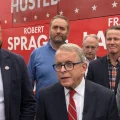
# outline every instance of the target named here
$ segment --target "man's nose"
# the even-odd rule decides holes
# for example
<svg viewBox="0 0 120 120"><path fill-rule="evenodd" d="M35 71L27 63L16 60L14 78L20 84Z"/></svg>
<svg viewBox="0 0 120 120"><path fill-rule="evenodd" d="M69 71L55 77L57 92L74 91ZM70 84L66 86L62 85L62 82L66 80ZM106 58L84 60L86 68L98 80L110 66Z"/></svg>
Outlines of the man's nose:
<svg viewBox="0 0 120 120"><path fill-rule="evenodd" d="M57 28L57 33L60 33L61 30L59 29L61 28Z"/></svg>
<svg viewBox="0 0 120 120"><path fill-rule="evenodd" d="M110 42L112 44L115 42L113 38Z"/></svg>
<svg viewBox="0 0 120 120"><path fill-rule="evenodd" d="M88 50L90 53L92 50L91 46Z"/></svg>
<svg viewBox="0 0 120 120"><path fill-rule="evenodd" d="M61 68L60 72L61 70L61 72L65 72L66 70L64 65L62 65Z"/></svg>

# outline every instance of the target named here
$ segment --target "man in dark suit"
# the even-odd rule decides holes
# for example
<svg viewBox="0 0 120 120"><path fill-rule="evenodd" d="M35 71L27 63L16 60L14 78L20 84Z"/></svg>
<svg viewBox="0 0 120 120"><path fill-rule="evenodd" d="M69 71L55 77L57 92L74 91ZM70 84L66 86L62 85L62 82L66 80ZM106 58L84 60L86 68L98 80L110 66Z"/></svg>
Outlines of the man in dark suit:
<svg viewBox="0 0 120 120"><path fill-rule="evenodd" d="M2 40L1 27L0 28L0 120L34 120L35 113L36 103L32 89L32 86L31 86L29 77L26 65L22 57L21 56L1 48L2 44Z"/></svg>
<svg viewBox="0 0 120 120"><path fill-rule="evenodd" d="M98 46L99 41L99 37L98 39L97 35L93 34L90 34L86 36L85 37L82 44L82 47L85 57L86 62L88 67L90 62L99 58L96 54L97 54L98 49L99 45ZM88 70L86 70L85 77L86 75Z"/></svg>
<svg viewBox="0 0 120 120"><path fill-rule="evenodd" d="M105 35L106 41L105 39L107 50L108 50L108 54L101 58L97 60L93 61L89 64L88 71L86 78L87 79L104 86L111 89L111 90L115 91L116 94L118 84L120 79L120 26L113 26L111 27L106 31Z"/></svg>
<svg viewBox="0 0 120 120"><path fill-rule="evenodd" d="M102 86L92 82L84 79L84 74L87 67L87 64L86 64L84 55L81 48L77 45L68 43L63 45L57 50L55 58L56 64L53 65L54 69L56 70L59 81L60 82L50 86L49 86L40 90L40 96L39 98L37 111L36 120L118 120L118 114L115 96L114 97L114 92Z"/></svg>

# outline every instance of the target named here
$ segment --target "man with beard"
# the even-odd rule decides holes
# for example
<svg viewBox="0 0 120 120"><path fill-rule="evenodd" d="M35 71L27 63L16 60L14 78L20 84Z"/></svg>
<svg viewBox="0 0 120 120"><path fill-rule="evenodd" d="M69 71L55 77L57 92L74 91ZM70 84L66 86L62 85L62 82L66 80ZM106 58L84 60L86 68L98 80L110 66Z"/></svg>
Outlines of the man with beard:
<svg viewBox="0 0 120 120"><path fill-rule="evenodd" d="M39 90L44 87L52 84L58 82L58 79L54 70L52 66L54 64L55 54L57 49L63 44L64 44L66 39L67 39L69 31L69 23L67 18L63 16L58 15L54 17L53 18L50 23L50 29L49 31L50 39L47 44L41 47L34 50L31 55L28 65L28 67L30 75L31 81L33 87L34 89L34 82L36 79L36 98L38 101Z"/></svg>
<svg viewBox="0 0 120 120"><path fill-rule="evenodd" d="M99 37L98 39L97 35L93 34L90 34L86 36L85 37L82 44L82 48L85 55L85 59L88 67L90 62L99 58L100 57L96 56L98 50L99 44L98 46L99 41ZM86 77L87 69L86 71L85 75Z"/></svg>
<svg viewBox="0 0 120 120"><path fill-rule="evenodd" d="M88 71L86 78L87 79L111 89L112 90L116 93L118 85L120 78L120 26L114 26L110 27L106 32L105 35L105 40L108 53L108 54L103 57L93 61L89 64Z"/></svg>
<svg viewBox="0 0 120 120"><path fill-rule="evenodd" d="M32 86L31 85L27 67L23 58L19 55L6 50L2 48L2 40L1 25L0 28L0 120L34 120L36 104L35 98L32 90Z"/></svg>

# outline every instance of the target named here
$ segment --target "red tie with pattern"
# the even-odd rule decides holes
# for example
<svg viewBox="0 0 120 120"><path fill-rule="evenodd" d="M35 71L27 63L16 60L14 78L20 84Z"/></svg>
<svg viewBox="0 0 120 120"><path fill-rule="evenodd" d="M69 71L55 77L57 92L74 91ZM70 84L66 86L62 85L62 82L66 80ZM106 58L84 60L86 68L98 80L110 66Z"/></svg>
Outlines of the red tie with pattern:
<svg viewBox="0 0 120 120"><path fill-rule="evenodd" d="M73 99L73 95L77 92L74 90L70 90L70 96L68 110L68 120L77 120L77 115L75 103Z"/></svg>

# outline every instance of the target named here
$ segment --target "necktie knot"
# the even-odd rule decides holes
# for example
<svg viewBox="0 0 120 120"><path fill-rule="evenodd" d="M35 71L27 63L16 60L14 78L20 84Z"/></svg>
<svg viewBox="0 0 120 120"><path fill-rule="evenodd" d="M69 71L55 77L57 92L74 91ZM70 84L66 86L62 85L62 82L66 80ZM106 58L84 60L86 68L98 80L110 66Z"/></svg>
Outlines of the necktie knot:
<svg viewBox="0 0 120 120"><path fill-rule="evenodd" d="M76 92L73 88L71 91L70 89L70 97L72 98Z"/></svg>

